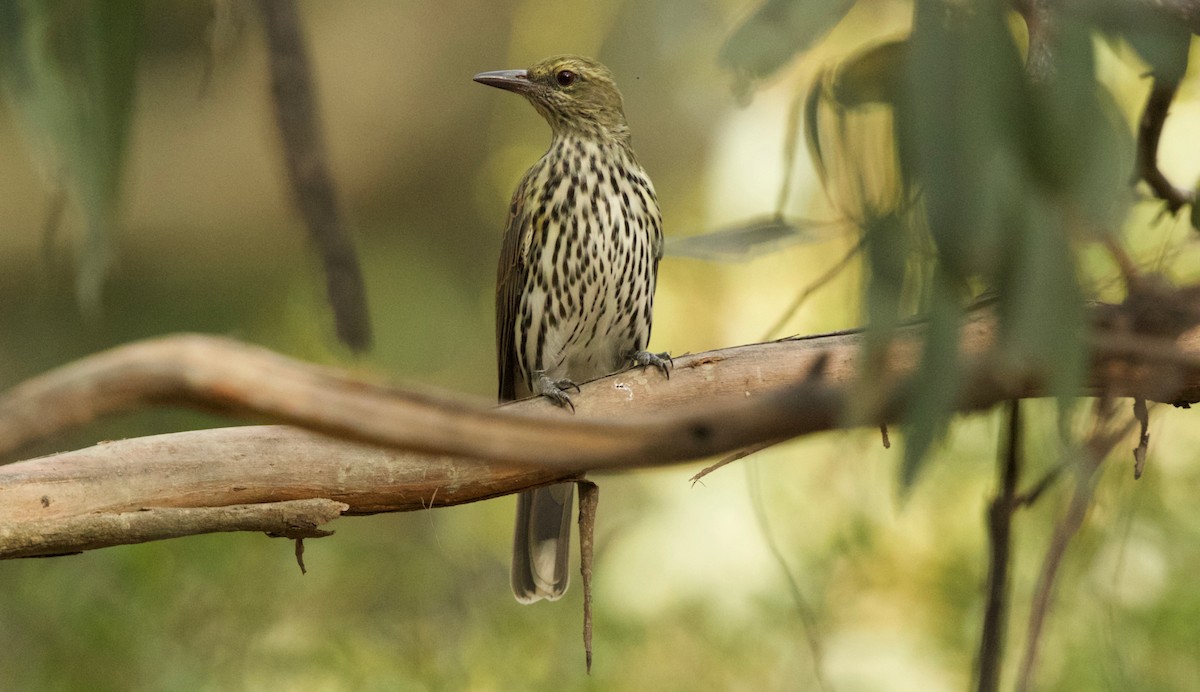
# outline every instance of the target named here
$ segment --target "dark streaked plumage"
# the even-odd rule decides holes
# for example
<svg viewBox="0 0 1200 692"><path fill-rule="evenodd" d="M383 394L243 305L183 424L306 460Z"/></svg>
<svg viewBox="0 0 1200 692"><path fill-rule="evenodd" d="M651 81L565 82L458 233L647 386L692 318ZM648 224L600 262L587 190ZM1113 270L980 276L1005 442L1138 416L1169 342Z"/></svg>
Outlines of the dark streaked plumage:
<svg viewBox="0 0 1200 692"><path fill-rule="evenodd" d="M524 95L552 127L552 141L546 154L526 172L513 196L499 263L496 306L500 401L540 394L574 409L567 391L577 383L613 373L630 364L654 365L667 372L665 357L645 352L650 334L657 266L662 254L661 217L653 186L633 154L621 96L607 68L589 58L556 55L528 69L481 73L474 80ZM574 485L562 484L520 494L514 545L511 586L521 602L559 598L567 587L569 540Z"/></svg>

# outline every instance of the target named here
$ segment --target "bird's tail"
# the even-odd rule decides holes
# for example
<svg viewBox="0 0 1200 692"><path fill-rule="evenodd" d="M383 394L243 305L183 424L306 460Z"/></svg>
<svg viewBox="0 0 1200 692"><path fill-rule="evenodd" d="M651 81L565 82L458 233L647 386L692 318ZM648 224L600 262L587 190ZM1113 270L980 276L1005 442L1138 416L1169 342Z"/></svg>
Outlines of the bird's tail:
<svg viewBox="0 0 1200 692"><path fill-rule="evenodd" d="M568 565L574 483L564 483L524 492L519 495L511 572L511 585L516 599L523 603L532 603L540 599L557 600L565 593L569 580Z"/></svg>

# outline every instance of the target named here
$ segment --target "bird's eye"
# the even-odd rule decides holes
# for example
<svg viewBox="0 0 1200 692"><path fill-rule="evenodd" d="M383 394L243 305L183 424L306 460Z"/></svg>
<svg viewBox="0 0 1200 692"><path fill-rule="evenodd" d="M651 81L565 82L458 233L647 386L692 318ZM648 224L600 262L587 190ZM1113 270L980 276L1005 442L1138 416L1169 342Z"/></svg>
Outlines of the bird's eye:
<svg viewBox="0 0 1200 692"><path fill-rule="evenodd" d="M569 70L560 70L555 76L558 84L563 87L567 87L575 82L577 75L573 72Z"/></svg>

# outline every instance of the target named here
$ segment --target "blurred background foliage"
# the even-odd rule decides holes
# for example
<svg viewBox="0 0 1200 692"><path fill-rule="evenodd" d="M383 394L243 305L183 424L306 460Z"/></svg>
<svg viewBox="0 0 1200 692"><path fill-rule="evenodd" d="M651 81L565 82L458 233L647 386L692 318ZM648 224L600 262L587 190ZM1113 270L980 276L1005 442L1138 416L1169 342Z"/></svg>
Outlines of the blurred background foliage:
<svg viewBox="0 0 1200 692"><path fill-rule="evenodd" d="M1095 240L1120 238L1140 266L1185 283L1200 277L1194 230L1131 194L1132 133L1148 88L1146 38L1097 34L1086 17L1064 32L1058 80L1032 86L1021 77L1022 23L983 2L949 20L941 4L892 1L688 0L570 4L533 0L302 2L332 167L364 267L375 330L374 351L356 359L334 343L319 269L288 196L267 88L264 46L253 4L229 1L21 2L0 9L4 103L0 113L0 383L10 385L61 363L129 340L184 330L232 335L295 356L492 400L494 393L492 278L507 201L522 171L544 151L549 132L528 105L470 82L476 71L525 66L553 52L589 53L611 66L624 93L637 153L654 178L675 252L661 267L653 348L680 353L871 323L876 330L918 312L933 314L936 348L909 440L886 451L873 431L826 434L772 448L690 486L691 467L600 477L594 672L584 676L578 586L561 603L519 607L507 589L511 499L421 513L338 520L336 537L307 543L308 575L298 574L289 543L252 535L210 536L0 565L0 686L6 689L808 689L817 684L809 637L818 638L824 679L836 690L957 690L969 686L982 612L986 549L983 521L1000 427L997 415L972 416L945 428L947 351L965 303L985 288L999 291L1011 357L1038 361L1066 388L1077 369L1077 296L1121 299L1117 270ZM1039 689L1199 689L1200 550L1198 431L1186 412L1155 407L1148 473L1134 484L1126 444L1106 464L1091 514L1068 554L1042 649ZM1019 651L1041 555L1071 490L1060 483L1018 519L1009 664ZM1086 413L1040 401L1026 405L1029 478L1074 455L1068 432L1084 428ZM1186 80L1164 134L1160 165L1180 185L1200 177L1195 79ZM94 425L36 452L75 448L104 439L229 423L187 412L156 410ZM43 47L18 40L19 11L61 19L77 33L48 36L55 62L27 60ZM791 313L797 296L860 242L865 253ZM806 631L788 580L795 580L816 627ZM59 234L44 233L66 190ZM724 228L717 241L680 240Z"/></svg>

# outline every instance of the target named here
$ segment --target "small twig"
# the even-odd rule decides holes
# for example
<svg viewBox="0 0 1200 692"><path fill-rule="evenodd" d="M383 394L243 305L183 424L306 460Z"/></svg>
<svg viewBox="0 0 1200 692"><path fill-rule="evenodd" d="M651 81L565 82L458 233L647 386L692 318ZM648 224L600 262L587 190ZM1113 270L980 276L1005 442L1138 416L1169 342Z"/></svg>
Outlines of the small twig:
<svg viewBox="0 0 1200 692"><path fill-rule="evenodd" d="M1027 631L1025 648L1015 687L1018 692L1027 692L1031 687L1037 663L1041 635L1051 604L1058 571L1069 544L1082 525L1092 500L1094 489L1103 460L1121 438L1132 431L1134 420L1115 430L1105 431L1104 427L1112 416L1112 407L1103 399L1098 402L1097 418L1092 431L1083 447L1083 457L1076 466L1077 474L1075 490L1067 510L1056 526L1052 539L1044 558L1034 595Z"/></svg>
<svg viewBox="0 0 1200 692"><path fill-rule="evenodd" d="M1146 182L1155 195L1165 203L1168 212L1174 215L1184 206L1195 201L1191 192L1175 187L1168 179L1159 167L1157 154L1163 128L1172 102L1178 89L1178 83L1172 80L1164 80L1155 77L1139 125L1137 149L1138 177Z"/></svg>
<svg viewBox="0 0 1200 692"><path fill-rule="evenodd" d="M776 539L769 520L757 475L757 465L752 462L744 465L748 487L751 493L751 502L759 530L770 553L785 579L794 605L802 623L805 638L813 664L813 674L817 689L829 692L833 689L824 676L823 643L815 612L806 598Z"/></svg>
<svg viewBox="0 0 1200 692"><path fill-rule="evenodd" d="M723 458L717 462L705 468L689 479L693 485L698 482L707 475L731 463L738 461L758 452L764 450L785 440L770 440L737 451Z"/></svg>
<svg viewBox="0 0 1200 692"><path fill-rule="evenodd" d="M1013 515L1017 509L1016 497L1021 473L1021 431L1020 402L1015 400L1009 403L1007 434L1000 443L997 461L999 487L990 504L987 519L990 552L985 613L981 633L978 667L978 692L994 692L999 689L1000 675L1002 669L1009 601L1009 581Z"/></svg>
<svg viewBox="0 0 1200 692"><path fill-rule="evenodd" d="M593 626L592 585L594 547L594 536L598 503L599 490L597 484L584 480L580 480L576 482L579 493L579 534L584 616L583 621L583 635L585 654L586 670L590 674L593 659L592 640Z"/></svg>
<svg viewBox="0 0 1200 692"><path fill-rule="evenodd" d="M800 139L800 132L805 101L805 91L799 91L789 108L783 148L783 167L784 171L776 203L775 218L782 220L784 216L791 191Z"/></svg>
<svg viewBox="0 0 1200 692"><path fill-rule="evenodd" d="M1136 481L1141 478L1146 463L1149 439L1149 415L1146 400L1141 398L1135 398L1133 405L1134 416L1140 425L1139 443L1133 452L1135 461L1134 472L1134 477Z"/></svg>
<svg viewBox="0 0 1200 692"><path fill-rule="evenodd" d="M1015 507L1027 507L1033 505L1047 489L1049 489L1067 467L1066 462L1060 462L1053 467L1029 490L1023 493L1016 495L1013 499Z"/></svg>
<svg viewBox="0 0 1200 692"><path fill-rule="evenodd" d="M890 437L888 427L886 423L880 425L880 429L882 444L885 449L891 449L891 444Z"/></svg>
<svg viewBox="0 0 1200 692"><path fill-rule="evenodd" d="M1114 238L1106 235L1104 242L1106 248L1116 263L1127 288L1135 286L1141 278L1141 273L1126 249Z"/></svg>
<svg viewBox="0 0 1200 692"><path fill-rule="evenodd" d="M823 274L803 289L767 332L763 339L765 341L776 337L809 298L839 275L864 248L866 241L866 236L862 236L849 251Z"/></svg>
<svg viewBox="0 0 1200 692"><path fill-rule="evenodd" d="M303 576L307 573L303 557L305 549L304 542L304 538L296 538L294 541L294 552L296 561Z"/></svg>

